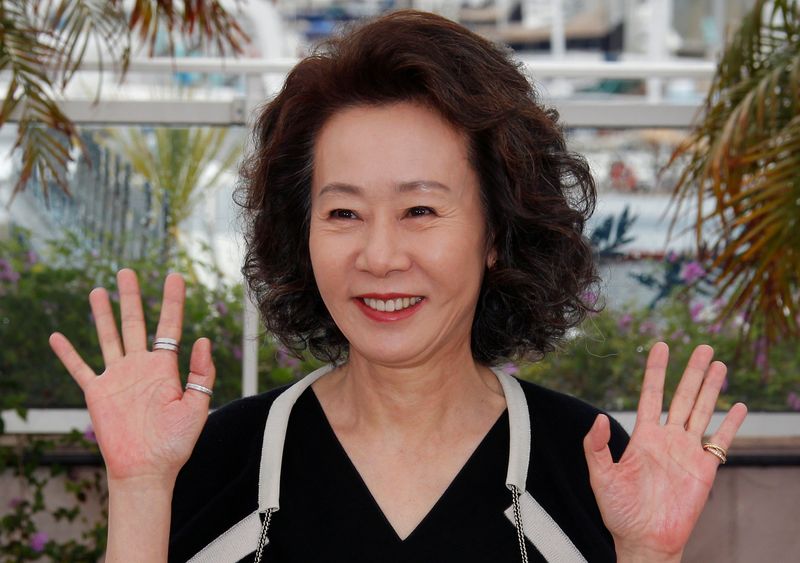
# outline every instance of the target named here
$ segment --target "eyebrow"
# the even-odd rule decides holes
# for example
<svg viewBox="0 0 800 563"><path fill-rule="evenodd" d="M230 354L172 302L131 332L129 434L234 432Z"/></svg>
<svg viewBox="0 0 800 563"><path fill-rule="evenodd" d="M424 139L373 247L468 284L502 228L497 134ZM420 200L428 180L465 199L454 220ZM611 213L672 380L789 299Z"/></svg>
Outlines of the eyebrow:
<svg viewBox="0 0 800 563"><path fill-rule="evenodd" d="M446 185L440 182L431 180L417 180L399 183L395 189L400 193L406 193L416 191L424 191L432 189L441 191L450 192L450 188ZM341 194L358 196L363 194L363 189L359 186L347 183L337 182L332 182L323 187L319 193L319 197L326 194Z"/></svg>

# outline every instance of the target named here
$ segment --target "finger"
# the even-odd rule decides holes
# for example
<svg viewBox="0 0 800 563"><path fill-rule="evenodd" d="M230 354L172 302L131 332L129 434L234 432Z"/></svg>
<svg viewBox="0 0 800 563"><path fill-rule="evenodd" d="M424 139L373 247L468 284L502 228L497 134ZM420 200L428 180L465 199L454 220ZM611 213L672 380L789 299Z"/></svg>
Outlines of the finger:
<svg viewBox="0 0 800 563"><path fill-rule="evenodd" d="M196 384L212 390L214 385L216 375L215 368L211 354L211 341L207 338L200 338L194 343L190 359L190 371L187 382ZM188 403L193 410L200 411L207 414L211 396L199 390L187 388L183 396L182 400Z"/></svg>
<svg viewBox="0 0 800 563"><path fill-rule="evenodd" d="M97 335L103 358L106 365L122 357L124 354L116 324L116 322L107 291L103 287L99 287L92 290L89 295L90 306L94 317Z"/></svg>
<svg viewBox="0 0 800 563"><path fill-rule="evenodd" d="M140 289L135 272L131 269L125 268L117 273L118 288L120 296L121 326L125 352L128 353L146 350L147 345L146 328L142 305Z"/></svg>
<svg viewBox="0 0 800 563"><path fill-rule="evenodd" d="M729 449L735 436L746 417L748 411L746 406L742 403L735 403L728 412L716 432L709 438L708 442L718 445L727 450ZM716 459L714 455L709 453L709 457Z"/></svg>
<svg viewBox="0 0 800 563"><path fill-rule="evenodd" d="M659 423L660 419L663 400L663 391L666 371L669 355L668 346L663 342L657 342L652 348L649 353L638 407L636 424L643 422Z"/></svg>
<svg viewBox="0 0 800 563"><path fill-rule="evenodd" d="M692 411L709 365L713 357L714 349L707 345L699 345L692 353L677 388L670 407L667 423L685 426Z"/></svg>
<svg viewBox="0 0 800 563"><path fill-rule="evenodd" d="M702 385L701 389L691 413L687 426L688 431L698 437L702 437L706 430L714 412L718 397L726 376L727 368L723 362L715 361L710 366Z"/></svg>
<svg viewBox="0 0 800 563"><path fill-rule="evenodd" d="M163 291L162 307L156 334L156 338L170 338L179 342L181 337L185 291L185 284L181 275L177 273L170 273L166 278ZM174 354L174 352L167 350L160 350L156 352Z"/></svg>
<svg viewBox="0 0 800 563"><path fill-rule="evenodd" d="M95 372L86 364L66 337L62 333L55 332L50 335L49 342L51 348L81 389L85 391L87 385L96 378Z"/></svg>
<svg viewBox="0 0 800 563"><path fill-rule="evenodd" d="M610 437L610 423L608 417L603 414L599 414L584 439L584 451L590 476L590 479L594 486L603 486L604 477L613 466L613 459L608 444Z"/></svg>

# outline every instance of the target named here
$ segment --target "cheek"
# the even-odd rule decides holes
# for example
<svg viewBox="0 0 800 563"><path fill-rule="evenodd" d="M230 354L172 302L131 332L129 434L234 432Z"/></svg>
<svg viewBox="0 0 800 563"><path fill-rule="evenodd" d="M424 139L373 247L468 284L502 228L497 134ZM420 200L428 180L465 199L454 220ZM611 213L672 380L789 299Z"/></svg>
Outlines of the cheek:
<svg viewBox="0 0 800 563"><path fill-rule="evenodd" d="M343 280L346 273L345 265L346 261L341 252L341 248L328 237L322 236L312 228L309 237L309 252L313 272L316 283L324 302L330 307L329 297L338 288L344 287Z"/></svg>

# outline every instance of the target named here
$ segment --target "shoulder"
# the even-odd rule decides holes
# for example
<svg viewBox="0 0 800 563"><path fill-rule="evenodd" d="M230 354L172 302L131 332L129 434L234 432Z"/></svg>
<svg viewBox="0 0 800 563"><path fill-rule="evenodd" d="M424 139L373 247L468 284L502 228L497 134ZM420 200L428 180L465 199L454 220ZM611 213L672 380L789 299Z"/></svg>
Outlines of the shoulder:
<svg viewBox="0 0 800 563"><path fill-rule="evenodd" d="M233 427L240 427L252 424L265 423L274 400L292 385L285 385L257 395L237 399L211 412L203 432L201 439L215 438L220 433L228 431Z"/></svg>
<svg viewBox="0 0 800 563"><path fill-rule="evenodd" d="M178 475L173 494L169 561L185 561L211 541L254 510L257 505L258 481L263 436L267 417L276 398L289 387L284 386L259 395L235 400L211 413L190 457Z"/></svg>
<svg viewBox="0 0 800 563"><path fill-rule="evenodd" d="M582 447L583 439L599 414L605 414L609 417L611 426L610 448L615 461L622 455L629 438L627 433L618 422L604 411L574 396L559 392L528 381L518 379L528 403L534 436L544 439L555 444L576 444Z"/></svg>
<svg viewBox="0 0 800 563"><path fill-rule="evenodd" d="M583 440L597 417L603 411L578 398L525 381L519 380L528 404L531 423L531 455L526 488L556 522L586 558L598 562L615 561L613 541L602 520L591 486L583 448ZM611 437L609 445L613 458L618 461L628 443L627 432L610 416L611 423Z"/></svg>
<svg viewBox="0 0 800 563"><path fill-rule="evenodd" d="M237 399L214 411L210 414L191 456L181 473L184 477L201 468L203 473L216 470L223 470L227 465L232 470L242 466L243 457L248 457L260 449L267 417L271 407L277 397L287 389L288 385L254 396Z"/></svg>

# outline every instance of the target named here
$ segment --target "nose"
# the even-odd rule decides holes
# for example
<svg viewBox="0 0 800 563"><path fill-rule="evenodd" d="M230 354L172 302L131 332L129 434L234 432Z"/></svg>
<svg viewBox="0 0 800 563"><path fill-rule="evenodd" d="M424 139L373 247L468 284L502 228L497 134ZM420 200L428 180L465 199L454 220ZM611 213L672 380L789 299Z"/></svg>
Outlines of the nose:
<svg viewBox="0 0 800 563"><path fill-rule="evenodd" d="M412 261L407 248L408 241L397 221L393 218L374 219L366 230L364 228L362 244L355 263L357 269L371 274L377 277L385 277L396 271L404 271L410 268Z"/></svg>

